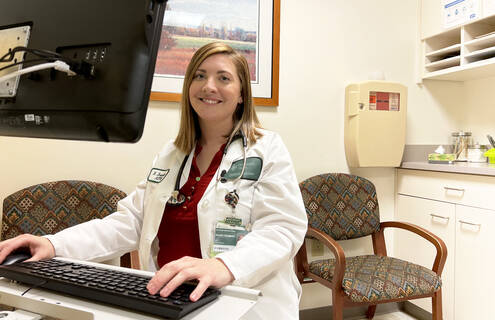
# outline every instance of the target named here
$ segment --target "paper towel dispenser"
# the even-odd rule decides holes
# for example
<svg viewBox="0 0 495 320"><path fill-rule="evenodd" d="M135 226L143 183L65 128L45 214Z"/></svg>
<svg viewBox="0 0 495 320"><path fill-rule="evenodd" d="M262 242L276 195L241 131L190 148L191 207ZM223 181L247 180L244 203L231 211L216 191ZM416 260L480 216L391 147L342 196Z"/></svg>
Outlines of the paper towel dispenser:
<svg viewBox="0 0 495 320"><path fill-rule="evenodd" d="M367 81L348 85L345 90L345 108L344 133L346 158L349 167L396 167L400 165L402 158L405 142L407 105L407 87L402 84L384 81Z"/></svg>

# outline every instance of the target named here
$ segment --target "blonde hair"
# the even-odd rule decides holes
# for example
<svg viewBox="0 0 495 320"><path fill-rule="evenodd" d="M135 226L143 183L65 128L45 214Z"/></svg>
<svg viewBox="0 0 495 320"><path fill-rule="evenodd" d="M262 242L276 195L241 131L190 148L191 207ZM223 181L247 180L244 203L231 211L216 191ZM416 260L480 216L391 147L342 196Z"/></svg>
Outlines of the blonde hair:
<svg viewBox="0 0 495 320"><path fill-rule="evenodd" d="M181 118L179 131L174 143L178 149L186 153L191 152L197 140L201 137L201 133L198 116L191 106L189 94L189 88L196 72L202 62L212 55L219 54L224 54L228 56L236 67L237 74L241 83L241 89L242 103L238 104L237 108L233 114L234 126L232 131L229 136L229 140L241 129L249 144L255 143L262 135L258 129L261 127L253 105L250 78L248 63L244 57L226 44L221 42L213 42L200 47L194 54L187 68L183 85L181 103Z"/></svg>

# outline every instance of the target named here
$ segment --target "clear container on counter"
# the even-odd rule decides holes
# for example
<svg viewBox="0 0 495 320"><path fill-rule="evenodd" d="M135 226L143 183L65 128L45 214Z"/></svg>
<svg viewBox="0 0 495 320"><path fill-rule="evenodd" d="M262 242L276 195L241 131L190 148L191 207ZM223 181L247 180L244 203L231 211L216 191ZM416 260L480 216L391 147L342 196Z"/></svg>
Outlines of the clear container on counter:
<svg viewBox="0 0 495 320"><path fill-rule="evenodd" d="M454 153L456 156L456 161L467 161L468 159L468 149L470 144L471 146L471 132L458 131L460 132L452 132Z"/></svg>
<svg viewBox="0 0 495 320"><path fill-rule="evenodd" d="M468 147L468 154L467 159L468 157L468 162L479 163L483 163L487 162L487 158L483 155L487 150L486 146L477 143Z"/></svg>

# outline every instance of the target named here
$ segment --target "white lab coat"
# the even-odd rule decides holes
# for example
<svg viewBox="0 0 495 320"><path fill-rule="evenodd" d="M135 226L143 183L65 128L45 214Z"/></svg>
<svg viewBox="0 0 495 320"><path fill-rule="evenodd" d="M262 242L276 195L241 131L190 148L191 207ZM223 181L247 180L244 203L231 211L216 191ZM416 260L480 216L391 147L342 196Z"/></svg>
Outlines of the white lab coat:
<svg viewBox="0 0 495 320"><path fill-rule="evenodd" d="M232 210L224 200L225 195L235 188L240 197L235 212L236 216L242 218L244 225L251 225L252 230L238 242L234 249L218 255L236 278L233 284L261 290L263 296L243 319L298 319L298 309L301 287L295 275L292 261L303 240L307 226L307 219L297 180L289 154L279 135L262 129L264 136L247 149L247 157L258 157L262 159L262 171L257 181L242 179L235 183L229 181L225 183L217 182L218 175L214 176L198 205L198 221L202 258L208 258L216 220L232 214ZM57 256L69 257L83 260L102 261L117 257L138 248L142 270L156 271L158 247L157 233L166 203L174 187L177 175L185 155L169 142L155 159L150 173L160 172L162 179L150 176L139 184L136 189L118 204L118 211L100 220L93 220L64 230L54 235L47 236L54 246ZM243 158L242 139L236 139L228 148L217 173L230 168L233 162ZM181 179L181 186L188 180L194 149L186 164Z"/></svg>

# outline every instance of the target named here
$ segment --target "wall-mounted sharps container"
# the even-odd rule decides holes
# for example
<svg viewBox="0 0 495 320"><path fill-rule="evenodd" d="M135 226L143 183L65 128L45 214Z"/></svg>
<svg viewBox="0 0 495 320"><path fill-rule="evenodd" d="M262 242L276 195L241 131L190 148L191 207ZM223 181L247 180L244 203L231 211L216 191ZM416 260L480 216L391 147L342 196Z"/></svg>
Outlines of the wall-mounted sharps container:
<svg viewBox="0 0 495 320"><path fill-rule="evenodd" d="M404 149L406 129L407 99L407 87L398 83L383 81L367 81L348 85L345 90L345 110L344 133L346 157L349 167L395 167L400 166Z"/></svg>

